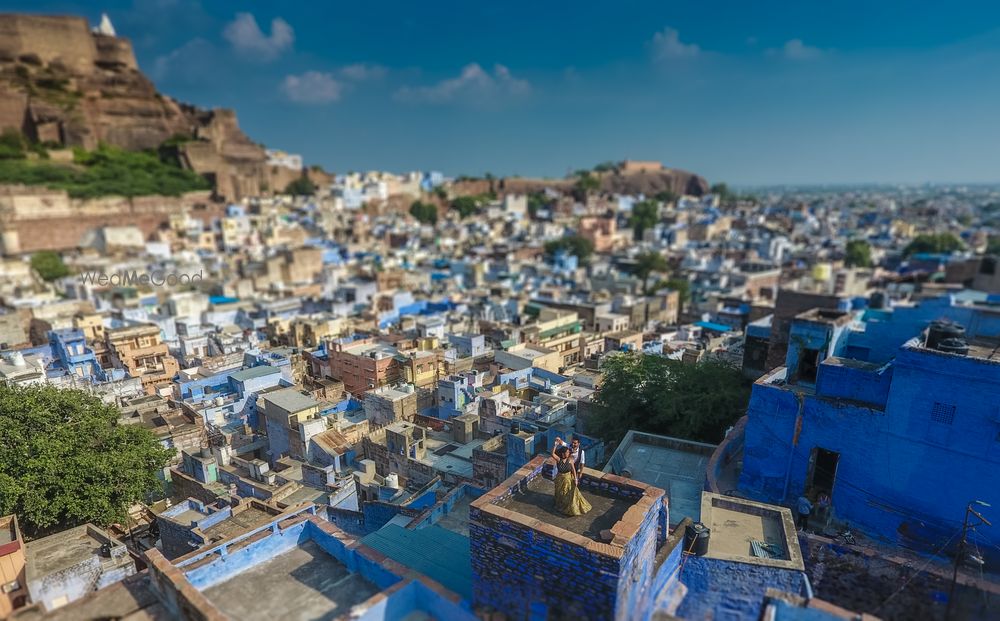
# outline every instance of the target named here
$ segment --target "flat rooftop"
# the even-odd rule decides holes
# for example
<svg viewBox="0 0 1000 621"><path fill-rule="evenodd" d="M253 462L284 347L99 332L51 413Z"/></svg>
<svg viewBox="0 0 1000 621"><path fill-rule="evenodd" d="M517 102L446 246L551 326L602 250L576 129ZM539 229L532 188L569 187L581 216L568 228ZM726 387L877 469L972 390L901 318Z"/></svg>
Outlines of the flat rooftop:
<svg viewBox="0 0 1000 621"><path fill-rule="evenodd" d="M218 541L234 537L272 521L275 515L251 506L245 509L218 523L207 528L202 531L208 541Z"/></svg>
<svg viewBox="0 0 1000 621"><path fill-rule="evenodd" d="M290 413L295 413L321 404L310 396L302 393L299 389L292 387L282 389L272 392L262 394L261 398Z"/></svg>
<svg viewBox="0 0 1000 621"><path fill-rule="evenodd" d="M711 558L802 570L804 566L791 511L787 508L704 492L702 496L701 520L710 530L709 546L706 556ZM754 541L764 545L769 551L768 556L761 556L755 553Z"/></svg>
<svg viewBox="0 0 1000 621"><path fill-rule="evenodd" d="M469 527L470 505L473 499L466 493L460 500L456 501L453 507L442 517L436 523L438 526L462 535L468 537L470 533Z"/></svg>
<svg viewBox="0 0 1000 621"><path fill-rule="evenodd" d="M99 554L102 543L91 530L95 528L88 525L83 525L64 531L27 543L26 548L28 579L44 576L75 566ZM114 541L114 545L122 545Z"/></svg>
<svg viewBox="0 0 1000 621"><path fill-rule="evenodd" d="M353 607L364 602L380 591L376 586L358 574L352 573L340 562L325 552L313 540L307 542L205 590L204 595L225 614L234 619L269 621L276 619L299 621L333 620L349 613Z"/></svg>
<svg viewBox="0 0 1000 621"><path fill-rule="evenodd" d="M687 517L699 522L701 515L701 493L703 489L707 464L716 447L712 445L676 439L671 437L630 431L610 460L604 470L664 489L667 493L670 510L670 523L675 525Z"/></svg>
<svg viewBox="0 0 1000 621"><path fill-rule="evenodd" d="M498 506L553 525L576 534L596 539L600 536L602 530L609 529L617 523L634 503L634 501L584 487L581 492L594 509L584 515L568 517L554 509L554 482L542 476L537 476L529 482L527 486L507 499L498 503Z"/></svg>

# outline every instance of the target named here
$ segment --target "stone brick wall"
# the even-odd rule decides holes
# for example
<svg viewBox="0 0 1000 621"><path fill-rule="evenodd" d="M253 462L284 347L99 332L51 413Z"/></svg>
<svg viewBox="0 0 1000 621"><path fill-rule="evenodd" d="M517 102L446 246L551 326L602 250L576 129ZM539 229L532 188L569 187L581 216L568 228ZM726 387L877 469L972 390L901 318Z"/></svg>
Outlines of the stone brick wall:
<svg viewBox="0 0 1000 621"><path fill-rule="evenodd" d="M510 619L538 618L538 612L558 610L568 618L613 619L618 585L619 564L616 558L592 552L582 545L566 544L556 533L544 533L545 524L534 530L497 517L487 515L474 508L470 511L470 530L474 588L474 601L477 608L505 612Z"/></svg>
<svg viewBox="0 0 1000 621"><path fill-rule="evenodd" d="M797 595L805 595L808 582L803 572L759 565L688 555L685 560L680 577L681 581L687 588L687 593L677 612L679 618L690 619L757 619L765 592L769 587Z"/></svg>
<svg viewBox="0 0 1000 621"><path fill-rule="evenodd" d="M504 445L505 436L501 435L487 441L479 448L474 449L472 454L473 464L473 478L477 485L487 489L493 488L507 477L507 467L506 450Z"/></svg>
<svg viewBox="0 0 1000 621"><path fill-rule="evenodd" d="M560 618L633 619L649 610L652 601L657 549L666 537L668 517L663 490L610 474L586 471L580 486L629 499L633 503L618 522L610 528L612 543L602 543L504 508L498 505L536 477L545 476L551 465L540 455L528 463L511 477L470 505L470 534L472 554L474 604L479 612L501 611L510 619L544 618L557 612Z"/></svg>

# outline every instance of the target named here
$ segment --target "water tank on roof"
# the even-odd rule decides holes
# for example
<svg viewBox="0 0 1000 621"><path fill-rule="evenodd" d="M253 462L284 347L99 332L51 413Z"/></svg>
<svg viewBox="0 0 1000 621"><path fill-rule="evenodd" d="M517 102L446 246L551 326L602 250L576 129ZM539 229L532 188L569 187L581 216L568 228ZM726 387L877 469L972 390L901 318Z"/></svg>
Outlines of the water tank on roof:
<svg viewBox="0 0 1000 621"><path fill-rule="evenodd" d="M688 525L684 537L684 552L690 553L699 556L704 556L708 551L710 536L710 529L700 522L696 522Z"/></svg>
<svg viewBox="0 0 1000 621"><path fill-rule="evenodd" d="M221 396L219 396L214 399L215 406L222 406L224 402L224 398Z"/></svg>
<svg viewBox="0 0 1000 621"><path fill-rule="evenodd" d="M936 348L938 351L960 355L967 355L969 350L968 344L964 339L958 338L949 338L941 340L938 344Z"/></svg>
<svg viewBox="0 0 1000 621"><path fill-rule="evenodd" d="M394 473L389 473L385 478L385 487L392 489L399 489L398 474Z"/></svg>
<svg viewBox="0 0 1000 621"><path fill-rule="evenodd" d="M881 309L885 308L886 304L886 297L884 292L876 291L871 294L868 301L868 307L872 309Z"/></svg>
<svg viewBox="0 0 1000 621"><path fill-rule="evenodd" d="M940 342L947 339L964 339L965 335L965 327L946 319L940 319L932 322L929 327L925 346L930 349L937 349Z"/></svg>
<svg viewBox="0 0 1000 621"><path fill-rule="evenodd" d="M510 433L515 435L519 433L520 431L520 424L517 422L513 422L511 425L510 429Z"/></svg>
<svg viewBox="0 0 1000 621"><path fill-rule="evenodd" d="M819 281L829 281L832 275L832 266L828 263L818 263L813 266L812 275L813 279Z"/></svg>

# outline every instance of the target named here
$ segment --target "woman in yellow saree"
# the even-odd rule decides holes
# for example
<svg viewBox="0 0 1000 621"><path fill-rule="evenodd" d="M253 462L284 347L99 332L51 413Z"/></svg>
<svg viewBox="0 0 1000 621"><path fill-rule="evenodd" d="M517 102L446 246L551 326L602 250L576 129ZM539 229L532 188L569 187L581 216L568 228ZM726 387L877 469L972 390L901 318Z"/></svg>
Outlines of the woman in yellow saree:
<svg viewBox="0 0 1000 621"><path fill-rule="evenodd" d="M564 445L556 448L553 454L556 460L556 468L554 501L556 510L567 516L575 516L585 514L593 508L588 501L584 498L579 490L579 478L582 473L578 472L572 460L569 448Z"/></svg>

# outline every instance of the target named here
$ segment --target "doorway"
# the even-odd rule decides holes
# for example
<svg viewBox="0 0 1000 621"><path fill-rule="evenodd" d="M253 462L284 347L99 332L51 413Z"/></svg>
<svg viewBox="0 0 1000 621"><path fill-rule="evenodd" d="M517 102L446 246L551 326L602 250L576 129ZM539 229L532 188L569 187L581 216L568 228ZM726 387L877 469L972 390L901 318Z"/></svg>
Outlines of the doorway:
<svg viewBox="0 0 1000 621"><path fill-rule="evenodd" d="M811 489L817 492L824 491L832 496L840 454L820 447L814 447L811 453L809 471L807 478L807 489Z"/></svg>

